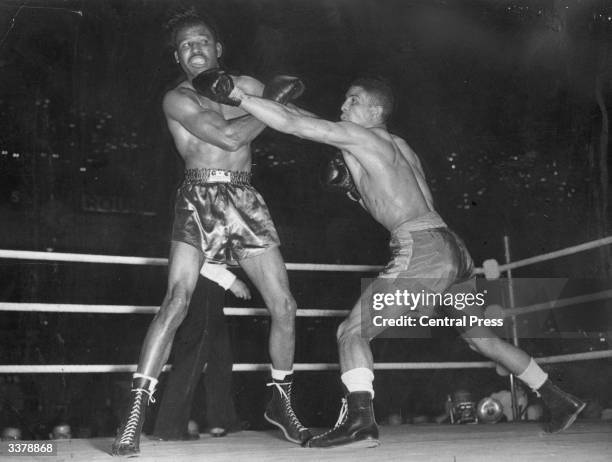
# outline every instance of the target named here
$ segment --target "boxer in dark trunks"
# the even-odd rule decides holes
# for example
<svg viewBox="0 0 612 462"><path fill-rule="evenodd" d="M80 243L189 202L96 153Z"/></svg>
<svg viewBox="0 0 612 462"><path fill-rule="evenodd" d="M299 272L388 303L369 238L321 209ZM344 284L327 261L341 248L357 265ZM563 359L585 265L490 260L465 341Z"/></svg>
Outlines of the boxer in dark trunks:
<svg viewBox="0 0 612 462"><path fill-rule="evenodd" d="M352 184L347 189L371 215L391 233L392 260L374 284L394 283L410 292L429 292L435 295L470 288L472 260L460 239L450 230L435 211L431 194L418 158L404 140L388 132L385 122L393 109L393 94L388 84L380 79L357 79L348 89L341 111L341 122L332 122L302 114L292 109L260 98L232 85L231 81L225 82L226 95L243 109L274 129L306 139L331 145L340 148L344 163L344 172L339 166L333 176L339 177L339 183ZM378 431L373 412L373 360L369 341L384 328L364 329L364 315L372 317L371 299L367 289L357 302L346 320L341 323L337 333L342 381L348 391L340 417L334 428L307 441L309 447L331 447L345 445L378 446ZM547 427L548 432L557 432L569 427L586 404L553 385L547 375L528 354L498 337L488 326L478 326L461 332L470 347L499 364L541 395L551 414L551 420ZM411 311L407 306L392 307L399 313ZM420 305L415 307L417 312L423 312L427 307ZM350 175L353 181L340 181Z"/></svg>
<svg viewBox="0 0 612 462"><path fill-rule="evenodd" d="M206 261L235 264L242 260L259 255L271 248L279 246L280 242L270 214L262 197L250 184L250 171L232 171L219 169L198 168L186 170L184 180L178 191L175 207L175 215L171 240L186 243L200 250L206 257Z"/></svg>
<svg viewBox="0 0 612 462"><path fill-rule="evenodd" d="M295 342L295 325L296 303L290 291L286 268L280 252L278 236L263 199L249 184L251 165L251 142L266 126L228 101L212 101L205 82L215 79L216 74L225 75L218 65L223 49L215 28L192 9L176 15L167 23L175 61L181 66L186 78L166 94L163 101L163 110L176 147L185 164L185 179L177 194L174 224L169 259L168 285L165 298L146 335L132 386L130 404L111 450L113 455L134 456L140 453L139 443L146 405L153 395L158 377L169 355L176 330L185 317L202 265L205 261L238 262L262 296L271 316L269 351L272 363L271 374L272 398L265 411L265 418L281 429L288 440L300 444L311 436L307 428L302 425L292 409L291 396ZM285 102L290 100L292 84L284 80L279 85L265 86L249 76L233 76L237 85L250 93ZM199 84L193 87L197 76Z"/></svg>

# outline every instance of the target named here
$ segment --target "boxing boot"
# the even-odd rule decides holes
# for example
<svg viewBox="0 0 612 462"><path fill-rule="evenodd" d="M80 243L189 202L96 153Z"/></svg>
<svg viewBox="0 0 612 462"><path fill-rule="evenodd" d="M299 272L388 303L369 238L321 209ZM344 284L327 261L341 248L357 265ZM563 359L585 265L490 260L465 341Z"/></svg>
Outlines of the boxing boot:
<svg viewBox="0 0 612 462"><path fill-rule="evenodd" d="M379 445L378 434L378 428L375 420L373 407L372 396L368 391L350 392L342 401L342 406L338 420L333 428L326 432L310 439L306 444L307 447L316 448L330 448L340 446L365 447L375 447Z"/></svg>
<svg viewBox="0 0 612 462"><path fill-rule="evenodd" d="M145 413L148 402L154 402L153 395L158 380L141 374L135 373L133 379L129 406L126 415L114 441L111 451L112 455L132 457L139 455L140 451L139 446L141 430L144 423Z"/></svg>
<svg viewBox="0 0 612 462"><path fill-rule="evenodd" d="M273 394L264 414L264 419L280 428L283 432L286 439L297 444L301 444L308 440L312 436L309 430L303 426L294 412L291 403L292 381L292 376L288 375L284 380L280 381L274 380L266 385L272 387Z"/></svg>
<svg viewBox="0 0 612 462"><path fill-rule="evenodd" d="M563 391L553 384L551 380L547 379L546 381L537 391L550 413L550 422L545 426L545 431L549 433L555 433L560 432L570 427L581 411L585 408L586 404L570 394Z"/></svg>

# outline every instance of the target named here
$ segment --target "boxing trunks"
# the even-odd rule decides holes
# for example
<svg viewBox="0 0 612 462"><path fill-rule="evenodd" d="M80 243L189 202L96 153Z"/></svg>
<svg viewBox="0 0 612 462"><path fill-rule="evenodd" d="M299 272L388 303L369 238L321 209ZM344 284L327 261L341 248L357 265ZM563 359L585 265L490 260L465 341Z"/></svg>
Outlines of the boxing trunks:
<svg viewBox="0 0 612 462"><path fill-rule="evenodd" d="M414 220L403 222L391 231L390 243L391 259L383 270L366 291L367 295L366 300L374 293L394 293L398 290L402 292L429 294L440 294L452 292L475 292L475 279L473 275L473 261L463 241L448 227L437 213L432 211ZM362 312L368 338L373 338L389 328L372 326L372 316L383 313L389 317L399 317L403 315L418 316L449 316L454 317L464 314L474 314L481 315L481 311L468 308L461 311L447 307L424 305L411 306L400 304L386 307L384 311L374 311L369 308ZM369 303L361 306L369 307ZM408 333L411 329L403 330Z"/></svg>
<svg viewBox="0 0 612 462"><path fill-rule="evenodd" d="M186 170L183 182L178 189L175 202L172 240L188 243L202 251L206 260L235 265L238 261L260 254L269 248L280 245L278 235L268 209L262 197L250 184L251 173L216 169L199 168Z"/></svg>
<svg viewBox="0 0 612 462"><path fill-rule="evenodd" d="M473 267L473 262L462 240L451 230L447 226L442 219L436 212L432 211L414 220L404 222L399 225L391 232L390 243L391 259L379 276L389 278L431 278L461 280L467 279L472 275Z"/></svg>

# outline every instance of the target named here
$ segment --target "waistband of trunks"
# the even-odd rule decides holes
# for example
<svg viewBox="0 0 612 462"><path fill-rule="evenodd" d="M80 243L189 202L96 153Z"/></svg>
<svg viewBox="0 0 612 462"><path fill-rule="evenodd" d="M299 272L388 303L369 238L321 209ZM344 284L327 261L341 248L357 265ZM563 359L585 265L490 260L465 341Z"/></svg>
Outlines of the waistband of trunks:
<svg viewBox="0 0 612 462"><path fill-rule="evenodd" d="M222 169L196 168L192 169L186 169L184 175L183 184L208 184L227 183L241 185L249 185L252 176L251 172L226 170Z"/></svg>
<svg viewBox="0 0 612 462"><path fill-rule="evenodd" d="M430 229L444 227L448 226L446 224L437 212L431 211L423 215L418 218L410 220L403 222L394 229L394 231L402 230L415 232Z"/></svg>

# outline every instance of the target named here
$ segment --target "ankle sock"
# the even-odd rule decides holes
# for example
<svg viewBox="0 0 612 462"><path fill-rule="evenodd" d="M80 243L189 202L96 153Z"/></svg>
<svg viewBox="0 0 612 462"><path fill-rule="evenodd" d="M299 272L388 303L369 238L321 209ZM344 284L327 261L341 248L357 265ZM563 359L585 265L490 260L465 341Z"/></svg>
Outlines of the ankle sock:
<svg viewBox="0 0 612 462"><path fill-rule="evenodd" d="M271 376L273 380L278 381L283 381L289 376L293 374L293 369L289 370L281 370L275 369L271 366Z"/></svg>
<svg viewBox="0 0 612 462"><path fill-rule="evenodd" d="M355 368L345 372L341 376L341 380L349 392L366 391L370 392L373 399L374 395L373 385L374 373L368 368L360 367L362 368Z"/></svg>
<svg viewBox="0 0 612 462"><path fill-rule="evenodd" d="M527 385L534 391L538 390L546 381L548 378L548 374L545 373L535 361L532 357L526 369L520 374L516 376Z"/></svg>

